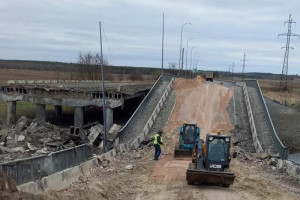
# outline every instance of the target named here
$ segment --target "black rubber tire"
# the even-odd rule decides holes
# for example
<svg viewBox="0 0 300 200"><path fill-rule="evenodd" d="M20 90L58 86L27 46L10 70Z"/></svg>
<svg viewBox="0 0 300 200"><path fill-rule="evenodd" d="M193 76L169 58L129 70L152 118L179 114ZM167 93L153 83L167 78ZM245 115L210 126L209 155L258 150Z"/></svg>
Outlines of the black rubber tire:
<svg viewBox="0 0 300 200"><path fill-rule="evenodd" d="M223 187L229 188L230 186L230 184L222 184L222 188Z"/></svg>

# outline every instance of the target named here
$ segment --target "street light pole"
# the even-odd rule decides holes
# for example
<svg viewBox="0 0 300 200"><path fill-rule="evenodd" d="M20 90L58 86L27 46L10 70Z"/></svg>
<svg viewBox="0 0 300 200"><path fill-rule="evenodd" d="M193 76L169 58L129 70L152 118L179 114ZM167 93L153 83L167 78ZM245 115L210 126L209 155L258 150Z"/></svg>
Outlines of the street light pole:
<svg viewBox="0 0 300 200"><path fill-rule="evenodd" d="M162 73L163 75L163 69L164 55L164 12L163 14L163 20L162 35L162 59L161 63Z"/></svg>
<svg viewBox="0 0 300 200"><path fill-rule="evenodd" d="M186 63L185 74L185 78L186 78L187 64L188 51L188 47L189 41L194 40L192 39L197 39L195 38L191 38L187 40L186 51L186 61L185 65Z"/></svg>
<svg viewBox="0 0 300 200"><path fill-rule="evenodd" d="M103 110L103 122L104 140L104 152L107 152L107 136L106 123L107 125L106 116L106 112L105 95L105 88L104 77L103 60L102 42L102 26L101 21L99 21L100 37L100 50L101 56L100 54L101 61L100 59L101 70L102 88L102 92Z"/></svg>
<svg viewBox="0 0 300 200"><path fill-rule="evenodd" d="M193 54L193 49L194 49L198 46L195 46L191 48L191 52L190 63L190 78L192 78L192 69L193 63L192 60L193 62L192 58L193 56L192 52Z"/></svg>
<svg viewBox="0 0 300 200"><path fill-rule="evenodd" d="M182 50L182 35L184 26L188 24L190 25L193 23L189 22L187 22L183 24L181 28L181 33L180 48L179 63L179 76L180 74L180 69L181 67L180 66L182 65L180 65L182 53L181 54Z"/></svg>

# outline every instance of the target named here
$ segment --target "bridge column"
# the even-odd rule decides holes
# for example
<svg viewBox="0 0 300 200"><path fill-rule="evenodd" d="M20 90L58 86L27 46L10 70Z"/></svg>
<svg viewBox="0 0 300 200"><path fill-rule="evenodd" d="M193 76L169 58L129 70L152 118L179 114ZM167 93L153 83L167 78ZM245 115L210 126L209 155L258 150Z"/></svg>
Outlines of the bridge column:
<svg viewBox="0 0 300 200"><path fill-rule="evenodd" d="M36 119L41 122L46 122L46 105L44 104L36 104Z"/></svg>
<svg viewBox="0 0 300 200"><path fill-rule="evenodd" d="M62 106L58 105L56 105L55 108L55 117L61 117L62 115Z"/></svg>
<svg viewBox="0 0 300 200"><path fill-rule="evenodd" d="M74 126L77 127L82 127L84 123L83 114L83 107L75 107L74 112Z"/></svg>
<svg viewBox="0 0 300 200"><path fill-rule="evenodd" d="M16 120L16 101L8 101L7 104L7 123L8 125L12 125L15 124Z"/></svg>
<svg viewBox="0 0 300 200"><path fill-rule="evenodd" d="M113 108L106 107L106 120L107 130L108 132L111 127L112 127L113 123Z"/></svg>

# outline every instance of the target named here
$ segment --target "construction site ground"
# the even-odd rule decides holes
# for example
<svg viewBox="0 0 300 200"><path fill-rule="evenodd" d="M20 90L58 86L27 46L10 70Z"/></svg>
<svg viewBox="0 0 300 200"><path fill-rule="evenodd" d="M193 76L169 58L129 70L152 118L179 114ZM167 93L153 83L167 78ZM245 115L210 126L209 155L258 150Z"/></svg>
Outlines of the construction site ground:
<svg viewBox="0 0 300 200"><path fill-rule="evenodd" d="M186 171L191 158L181 159L175 159L173 153L175 143L178 139L178 133L179 127L185 120L189 123L197 123L201 128L201 138L205 140L205 135L217 129L223 129L226 131L231 131L235 128L232 124L228 113L227 108L233 95L233 90L229 87L227 87L217 84L206 83L201 80L191 80L177 79L174 85L174 89L176 94L176 105L167 123L163 128L164 134L163 133L164 145L162 146L163 152L158 162L153 160L154 150L150 137L153 137L153 133L148 136L149 143L144 145L138 150L118 154L116 158L110 161L104 161L98 167L91 169L90 173L83 176L69 187L59 191L47 191L38 195L34 195L16 192L14 188L10 190L1 190L3 188L0 184L0 199L58 199L62 200L81 199L89 200L108 199L151 199L155 200L164 199L254 199L300 199L300 184L285 175L280 173L267 163L266 159L257 158L252 152L237 146L235 148L238 153L238 157L231 162L230 169L235 173L236 177L234 184L227 188L217 186L205 185L188 185L185 179ZM172 98L169 98L166 103L172 103ZM161 112L167 116L169 112ZM170 105L165 108L170 110Z"/></svg>

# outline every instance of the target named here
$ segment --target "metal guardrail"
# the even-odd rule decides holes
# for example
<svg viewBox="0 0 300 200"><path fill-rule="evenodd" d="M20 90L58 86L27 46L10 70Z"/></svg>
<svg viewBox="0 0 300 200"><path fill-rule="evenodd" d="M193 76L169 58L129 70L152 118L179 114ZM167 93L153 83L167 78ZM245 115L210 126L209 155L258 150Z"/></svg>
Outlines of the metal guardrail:
<svg viewBox="0 0 300 200"><path fill-rule="evenodd" d="M256 88L256 89L258 92L260 101L262 105L266 118L269 128L270 128L272 137L275 144L276 149L282 159L288 159L289 151L289 149L283 145L276 132L273 124L267 107L259 84L257 80L245 80L246 84L252 87Z"/></svg>
<svg viewBox="0 0 300 200"><path fill-rule="evenodd" d="M7 162L0 164L0 167L4 173L12 178L18 185L26 183L32 181L38 180L45 176L47 176L60 171L79 164L89 159L92 155L91 150L87 145L83 144L78 146L74 148L70 148L48 154L49 155L28 158Z"/></svg>
<svg viewBox="0 0 300 200"><path fill-rule="evenodd" d="M128 127L132 124L136 123L139 119L137 117L137 113L141 111L142 107L151 99L151 97L155 92L156 88L157 88L160 86L164 79L170 79L170 81L172 77L167 75L161 75L147 94L143 100L135 111L131 117L120 131L119 130L120 143L124 143L125 142L124 139L126 132L129 128Z"/></svg>
<svg viewBox="0 0 300 200"><path fill-rule="evenodd" d="M263 150L257 136L257 133L255 124L252 111L250 102L246 85L247 84L243 83L241 85L242 87L245 100L246 104L247 111L250 127L251 132L253 141L253 144L256 152L263 152Z"/></svg>

